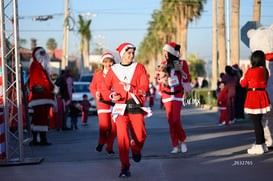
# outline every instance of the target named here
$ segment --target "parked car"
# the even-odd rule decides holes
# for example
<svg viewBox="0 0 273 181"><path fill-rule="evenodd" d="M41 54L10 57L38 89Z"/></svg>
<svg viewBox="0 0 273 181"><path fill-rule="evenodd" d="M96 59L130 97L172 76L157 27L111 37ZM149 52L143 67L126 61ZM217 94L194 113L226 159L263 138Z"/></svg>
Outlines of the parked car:
<svg viewBox="0 0 273 181"><path fill-rule="evenodd" d="M91 74L82 74L80 77L79 81L82 82L87 82L91 83L92 79L93 79L94 73L89 73Z"/></svg>
<svg viewBox="0 0 273 181"><path fill-rule="evenodd" d="M83 99L83 95L86 94L88 97L89 103L90 101L91 106L89 110L90 113L92 114L96 114L97 112L97 105L96 100L90 92L89 89L90 82L83 82L77 81L73 83L74 87L74 92L72 94L72 101L76 101L77 103L77 107L81 108L80 107L81 103Z"/></svg>

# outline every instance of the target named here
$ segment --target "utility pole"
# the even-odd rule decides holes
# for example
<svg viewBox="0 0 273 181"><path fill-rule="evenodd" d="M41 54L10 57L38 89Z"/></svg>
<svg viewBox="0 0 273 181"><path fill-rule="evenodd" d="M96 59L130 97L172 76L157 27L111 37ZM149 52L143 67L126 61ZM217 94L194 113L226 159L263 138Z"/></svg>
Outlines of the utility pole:
<svg viewBox="0 0 273 181"><path fill-rule="evenodd" d="M65 8L64 19L63 36L62 53L62 58L61 67L63 71L66 67L68 63L68 46L69 30L69 21L68 23L70 15L69 8L69 0L65 0Z"/></svg>
<svg viewBox="0 0 273 181"><path fill-rule="evenodd" d="M256 21L260 23L261 8L261 0L254 0L253 16L253 21Z"/></svg>

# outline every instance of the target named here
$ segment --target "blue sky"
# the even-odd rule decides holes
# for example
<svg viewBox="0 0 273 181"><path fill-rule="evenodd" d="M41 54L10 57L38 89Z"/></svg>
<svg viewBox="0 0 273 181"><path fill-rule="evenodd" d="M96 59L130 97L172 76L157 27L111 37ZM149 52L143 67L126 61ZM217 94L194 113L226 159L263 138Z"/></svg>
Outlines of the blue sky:
<svg viewBox="0 0 273 181"><path fill-rule="evenodd" d="M138 47L146 34L153 11L160 8L160 0L74 0L70 0L69 6L70 6L71 16L75 19L76 23L75 30L69 33L69 52L74 53L79 51L79 36L77 32L78 28L78 15L90 13L97 16L91 16L92 21L91 28L92 35L91 46L92 50L99 41L108 51L114 51L122 42L130 42ZM54 38L57 42L59 50L62 48L64 13L65 0L18 0L18 9L20 18L19 25L19 37L27 40L26 48L30 48L30 39L36 37L38 46L46 46L46 41L50 38ZM212 33L212 21L211 0L207 0L201 18L190 23L188 34L188 53L193 53L206 60L211 59ZM253 9L253 0L241 0L240 16L240 24L241 28L247 21L252 21ZM272 13L273 4L273 0L262 0L262 5L261 24L268 26L273 23L273 11ZM241 59L247 59L251 51L245 45L241 43ZM53 19L46 21L32 21L32 18L41 15L53 15Z"/></svg>

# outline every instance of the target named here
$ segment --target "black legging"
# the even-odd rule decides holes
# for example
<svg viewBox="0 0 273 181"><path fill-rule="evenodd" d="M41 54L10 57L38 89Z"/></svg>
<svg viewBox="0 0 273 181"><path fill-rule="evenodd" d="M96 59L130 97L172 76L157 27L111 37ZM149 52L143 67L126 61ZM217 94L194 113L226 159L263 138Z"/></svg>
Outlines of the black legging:
<svg viewBox="0 0 273 181"><path fill-rule="evenodd" d="M262 118L263 114L251 114L250 116L252 121L253 121L255 132L256 140L256 144L264 144L265 142L264 132L262 124Z"/></svg>

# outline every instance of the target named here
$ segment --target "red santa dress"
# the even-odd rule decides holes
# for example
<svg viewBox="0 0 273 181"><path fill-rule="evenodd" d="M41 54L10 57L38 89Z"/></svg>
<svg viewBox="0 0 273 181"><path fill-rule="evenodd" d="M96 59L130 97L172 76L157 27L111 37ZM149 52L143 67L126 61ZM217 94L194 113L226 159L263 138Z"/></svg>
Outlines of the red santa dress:
<svg viewBox="0 0 273 181"><path fill-rule="evenodd" d="M100 134L98 143L101 145L107 144L106 151L108 152L113 150L113 146L114 140L116 137L116 125L113 120L112 117L111 113L112 111L111 106L112 102L110 98L106 96L101 94L102 97L99 101L97 98L97 109L99 121L99 132ZM90 83L89 89L93 96L96 98L96 92L98 92L102 93L103 86L105 85L105 77L102 71L101 70L97 70L94 74L91 84Z"/></svg>
<svg viewBox="0 0 273 181"><path fill-rule="evenodd" d="M34 113L32 117L31 126L32 130L35 131L48 131L48 122L50 107L55 104L55 97L53 92L54 88L54 85L48 73L39 61L41 56L45 56L46 52L45 51L42 47L38 47L33 50L33 61L31 64L29 71L29 82L30 94L28 100L29 102L29 106L33 108Z"/></svg>
<svg viewBox="0 0 273 181"><path fill-rule="evenodd" d="M240 83L242 87L244 87L248 86L248 90L245 102L244 111L249 114L265 114L265 113L270 111L270 105L268 95L265 89L267 86L267 80L264 80L264 67L255 67L257 68L252 68L248 69L244 77L241 78Z"/></svg>
<svg viewBox="0 0 273 181"><path fill-rule="evenodd" d="M129 149L131 144L132 153L139 156L144 145L146 138L146 131L144 119L144 112L141 108L145 103L145 95L149 89L149 78L144 66L141 64L133 62L128 65L117 64L113 65L107 74L105 78L106 91L105 96L108 97L111 95L111 87L115 93L121 97L118 101L115 101L115 104L126 104L126 109L123 115L118 115L115 120L116 120L118 143L119 151L119 155L121 163L121 170L125 169L130 167L129 154ZM125 88L120 82L126 82L129 86ZM129 128L132 138L130 142Z"/></svg>

